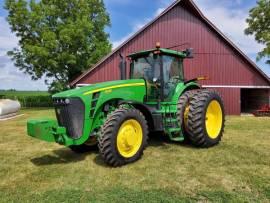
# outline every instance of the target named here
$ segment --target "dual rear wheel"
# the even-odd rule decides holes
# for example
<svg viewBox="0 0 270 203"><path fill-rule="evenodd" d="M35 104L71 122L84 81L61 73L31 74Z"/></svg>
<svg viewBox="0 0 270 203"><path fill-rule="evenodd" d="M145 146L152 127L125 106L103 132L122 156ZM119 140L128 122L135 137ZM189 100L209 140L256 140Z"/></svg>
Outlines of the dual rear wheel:
<svg viewBox="0 0 270 203"><path fill-rule="evenodd" d="M222 137L224 129L225 118L223 102L221 98L218 93L212 90L203 89L201 90L194 90L188 91L182 95L179 99L178 106L178 119L180 124L184 130L185 137L194 145L200 147L210 147L215 145L219 143Z"/></svg>

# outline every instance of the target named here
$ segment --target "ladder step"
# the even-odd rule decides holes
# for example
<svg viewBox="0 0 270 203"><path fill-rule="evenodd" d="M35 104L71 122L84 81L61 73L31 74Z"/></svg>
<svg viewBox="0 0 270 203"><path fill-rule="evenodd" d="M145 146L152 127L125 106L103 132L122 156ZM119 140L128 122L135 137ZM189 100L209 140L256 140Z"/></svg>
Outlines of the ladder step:
<svg viewBox="0 0 270 203"><path fill-rule="evenodd" d="M166 118L166 122L177 122L179 120L176 118Z"/></svg>
<svg viewBox="0 0 270 203"><path fill-rule="evenodd" d="M179 142L180 141L184 141L184 137L180 136L182 137L172 137L171 140Z"/></svg>
<svg viewBox="0 0 270 203"><path fill-rule="evenodd" d="M170 133L174 132L178 132L179 131L180 133L181 128L172 128L168 129Z"/></svg>
<svg viewBox="0 0 270 203"><path fill-rule="evenodd" d="M169 136L172 141L174 141L179 142L184 140L184 138L182 134L181 128L169 128L168 131Z"/></svg>

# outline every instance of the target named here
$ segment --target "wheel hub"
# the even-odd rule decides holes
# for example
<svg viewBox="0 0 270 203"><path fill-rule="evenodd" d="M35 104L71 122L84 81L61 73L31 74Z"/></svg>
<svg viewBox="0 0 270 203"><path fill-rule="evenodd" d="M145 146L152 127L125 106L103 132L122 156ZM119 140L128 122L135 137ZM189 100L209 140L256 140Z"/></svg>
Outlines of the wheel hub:
<svg viewBox="0 0 270 203"><path fill-rule="evenodd" d="M221 130L222 126L222 120L223 116L221 107L219 103L215 100L213 101L211 101L208 106L207 109L205 117L205 124L207 132L210 138L214 139L217 138Z"/></svg>
<svg viewBox="0 0 270 203"><path fill-rule="evenodd" d="M121 125L121 126L118 132L117 139L117 148L119 153L124 157L129 158L135 155L139 149L142 143L142 139L143 135L142 128L139 122L133 119L131 119L126 121Z"/></svg>

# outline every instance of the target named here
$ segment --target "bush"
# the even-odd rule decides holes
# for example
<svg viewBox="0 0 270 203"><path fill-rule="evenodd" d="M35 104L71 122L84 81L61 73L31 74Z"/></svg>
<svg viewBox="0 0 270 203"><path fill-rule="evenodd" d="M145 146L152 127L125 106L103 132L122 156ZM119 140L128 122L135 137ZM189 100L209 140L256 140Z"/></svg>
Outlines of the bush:
<svg viewBox="0 0 270 203"><path fill-rule="evenodd" d="M21 104L22 107L53 107L52 97L50 96L39 96L41 95L35 96L21 96L5 95L4 98L7 99L18 100Z"/></svg>

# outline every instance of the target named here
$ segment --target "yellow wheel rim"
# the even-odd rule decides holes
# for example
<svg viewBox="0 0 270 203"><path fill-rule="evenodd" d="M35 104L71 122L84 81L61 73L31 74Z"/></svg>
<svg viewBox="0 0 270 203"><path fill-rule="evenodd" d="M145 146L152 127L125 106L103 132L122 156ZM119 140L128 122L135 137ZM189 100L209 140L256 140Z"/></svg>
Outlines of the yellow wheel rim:
<svg viewBox="0 0 270 203"><path fill-rule="evenodd" d="M141 126L139 122L133 119L129 119L123 123L119 129L117 136L117 147L119 154L123 156L123 157L130 158L136 154L140 148L142 144L143 136L143 131Z"/></svg>
<svg viewBox="0 0 270 203"><path fill-rule="evenodd" d="M185 108L184 115L184 124L186 128L188 125L188 115L190 107L188 104Z"/></svg>
<svg viewBox="0 0 270 203"><path fill-rule="evenodd" d="M205 123L206 125L206 129L209 137L213 139L217 138L220 133L222 126L223 119L223 115L221 107L218 101L214 100L209 103L206 113Z"/></svg>

